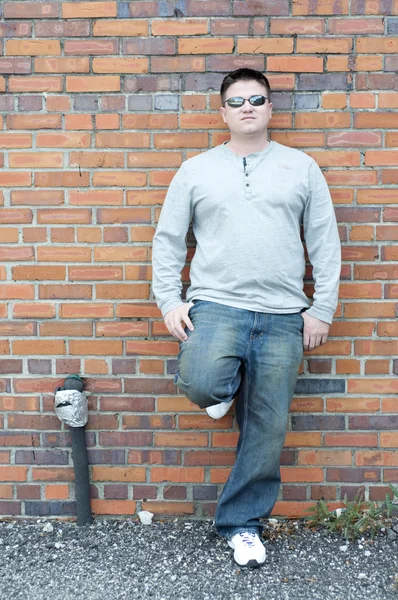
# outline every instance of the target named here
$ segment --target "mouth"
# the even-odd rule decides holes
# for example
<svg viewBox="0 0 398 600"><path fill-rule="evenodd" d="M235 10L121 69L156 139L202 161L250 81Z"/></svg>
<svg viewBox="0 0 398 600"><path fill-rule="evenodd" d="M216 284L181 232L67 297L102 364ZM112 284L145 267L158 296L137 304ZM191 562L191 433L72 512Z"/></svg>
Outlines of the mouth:
<svg viewBox="0 0 398 600"><path fill-rule="evenodd" d="M241 119L244 120L250 120L248 119L253 120L256 118L252 117L245 117Z"/></svg>

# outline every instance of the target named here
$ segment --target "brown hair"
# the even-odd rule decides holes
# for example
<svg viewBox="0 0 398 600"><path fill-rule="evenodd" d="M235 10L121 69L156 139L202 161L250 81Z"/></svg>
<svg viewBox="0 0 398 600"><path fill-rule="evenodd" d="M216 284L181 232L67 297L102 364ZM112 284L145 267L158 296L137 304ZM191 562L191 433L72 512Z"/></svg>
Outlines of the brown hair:
<svg viewBox="0 0 398 600"><path fill-rule="evenodd" d="M266 94L271 102L271 91L269 82L265 75L263 75L260 71L248 68L241 68L234 71L225 76L222 82L220 90L221 100L223 102L225 98L228 88L233 84L239 81L250 81L254 80L258 82L263 85L266 90Z"/></svg>

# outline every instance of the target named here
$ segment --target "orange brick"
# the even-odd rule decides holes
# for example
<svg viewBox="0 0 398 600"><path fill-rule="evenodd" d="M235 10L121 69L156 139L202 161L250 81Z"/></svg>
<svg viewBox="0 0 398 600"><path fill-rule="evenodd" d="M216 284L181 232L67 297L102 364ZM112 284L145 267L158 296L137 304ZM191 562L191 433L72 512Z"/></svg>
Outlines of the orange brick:
<svg viewBox="0 0 398 600"><path fill-rule="evenodd" d="M104 341L100 340L70 340L69 345L69 355L105 355L103 356L113 355L118 356L122 354L123 347L121 341L109 340Z"/></svg>
<svg viewBox="0 0 398 600"><path fill-rule="evenodd" d="M116 515L118 516L123 515L130 516L134 514L136 510L136 502L131 500L108 500L92 499L91 504L94 514L112 515Z"/></svg>
<svg viewBox="0 0 398 600"><path fill-rule="evenodd" d="M177 515L194 514L194 507L193 503L187 502L177 502L143 501L142 504L142 509L149 511L157 515Z"/></svg>
<svg viewBox="0 0 398 600"><path fill-rule="evenodd" d="M217 54L232 53L234 42L234 38L220 38L212 37L195 39L197 38L180 38L178 41L178 50L179 54L209 54L213 53Z"/></svg>
<svg viewBox="0 0 398 600"><path fill-rule="evenodd" d="M40 77L34 76L26 77L11 76L9 80L9 92L58 92L62 91L62 77L46 77L42 76ZM20 115L20 117L28 117L28 115ZM15 121L15 119L8 119L10 122ZM41 117L45 117L45 115L40 115ZM10 115L10 117L14 117L14 115Z"/></svg>
<svg viewBox="0 0 398 600"><path fill-rule="evenodd" d="M0 484L0 498L3 499L12 499L13 497L13 486L11 485L4 485Z"/></svg>
<svg viewBox="0 0 398 600"><path fill-rule="evenodd" d="M284 447L310 447L314 446L319 447L321 444L322 433L301 432L297 432L287 431L286 436Z"/></svg>
<svg viewBox="0 0 398 600"><path fill-rule="evenodd" d="M293 38L265 38L238 38L237 45L237 54L249 54L253 53L266 54L288 54L293 52ZM270 80L271 89L273 87Z"/></svg>
<svg viewBox="0 0 398 600"><path fill-rule="evenodd" d="M377 341L363 340L356 340L355 343L355 353L361 355L384 355L393 356L398 354L398 341L396 340Z"/></svg>
<svg viewBox="0 0 398 600"><path fill-rule="evenodd" d="M362 413L377 412L380 410L380 398L328 398L326 402L327 407L327 411L335 413L341 412L344 413L358 412Z"/></svg>
<svg viewBox="0 0 398 600"><path fill-rule="evenodd" d="M49 169L61 169L64 165L64 158L63 154L56 152L10 152L8 161L10 168L18 168L16 169L28 168L39 169L45 167Z"/></svg>
<svg viewBox="0 0 398 600"><path fill-rule="evenodd" d="M303 467L281 467L281 479L283 483L290 482L324 482L324 474L322 468L311 467L307 468Z"/></svg>
<svg viewBox="0 0 398 600"><path fill-rule="evenodd" d="M53 318L55 315L55 306L51 304L43 303L25 303L21 304L14 304L13 309L13 318Z"/></svg>
<svg viewBox="0 0 398 600"><path fill-rule="evenodd" d="M390 370L390 364L389 360L367 360L365 366L365 374L388 374Z"/></svg>
<svg viewBox="0 0 398 600"><path fill-rule="evenodd" d="M348 128L350 125L350 115L345 112L327 112L323 113L296 113L295 127L299 129L303 128L306 129L316 128L320 129L333 128Z"/></svg>
<svg viewBox="0 0 398 600"><path fill-rule="evenodd" d="M125 280L145 280L150 281L152 278L152 267L145 265L137 265L139 266L131 265L126 265L125 270Z"/></svg>
<svg viewBox="0 0 398 600"><path fill-rule="evenodd" d="M383 129L387 129L396 128L398 123L398 115L391 112L391 120L388 119L389 114L380 112L374 113L359 112L356 114L354 114L354 128L361 128L370 129L374 128Z"/></svg>
<svg viewBox="0 0 398 600"><path fill-rule="evenodd" d="M89 133L67 132L61 133L38 133L36 139L36 147L39 148L90 148L91 137Z"/></svg>
<svg viewBox="0 0 398 600"><path fill-rule="evenodd" d="M133 226L130 231L130 235L131 241L136 242L151 242L155 233L155 228L147 226Z"/></svg>
<svg viewBox="0 0 398 600"><path fill-rule="evenodd" d="M169 19L165 20L159 20L153 19L151 23L152 35L155 36L177 36L200 35L206 35L208 32L208 25L207 20L193 19L183 19L173 20Z"/></svg>
<svg viewBox="0 0 398 600"><path fill-rule="evenodd" d="M66 92L99 92L120 91L120 76L109 75L107 76L66 76Z"/></svg>
<svg viewBox="0 0 398 600"><path fill-rule="evenodd" d="M207 101L205 95L193 94L187 95L182 95L182 106L183 110L192 111L198 111L205 110Z"/></svg>
<svg viewBox="0 0 398 600"><path fill-rule="evenodd" d="M332 465L351 465L352 461L351 451L311 450L299 450L297 462L298 465L323 465L327 466Z"/></svg>
<svg viewBox="0 0 398 600"><path fill-rule="evenodd" d="M337 7L333 0L324 0L315 5L309 0L296 0L292 6L292 16L307 15L330 15L334 16L337 14L341 15L345 14L349 14L349 9L348 0L342 0Z"/></svg>
<svg viewBox="0 0 398 600"><path fill-rule="evenodd" d="M81 262L90 262L90 248L73 246L69 247L50 247L44 246L38 248L37 252L39 261L64 262L64 261Z"/></svg>
<svg viewBox="0 0 398 600"><path fill-rule="evenodd" d="M101 206L103 205L118 206L123 203L123 192L120 190L92 190L88 191L80 190L70 190L69 204L74 205Z"/></svg>
<svg viewBox="0 0 398 600"><path fill-rule="evenodd" d="M158 397L157 402L157 412L197 412L200 410L198 406L193 403L185 397L180 396L170 397Z"/></svg>
<svg viewBox="0 0 398 600"><path fill-rule="evenodd" d="M150 471L150 481L153 482L164 482L162 481L181 483L195 482L197 483L204 482L204 467L152 467Z"/></svg>
<svg viewBox="0 0 398 600"><path fill-rule="evenodd" d="M40 55L45 56L51 55L49 56L61 55L60 40L41 40L37 39L33 40L14 40L6 40L6 56L36 56Z"/></svg>
<svg viewBox="0 0 398 600"><path fill-rule="evenodd" d="M275 504L271 514L272 517L277 517L282 515L291 518L308 517L308 509L315 506L314 502L308 502L302 501L298 502L288 501L277 501ZM332 503L328 503L328 509L332 510L342 505L339 501L335 507ZM305 0L306 2L309 0Z"/></svg>
<svg viewBox="0 0 398 600"><path fill-rule="evenodd" d="M161 56L163 57L153 57L151 61L151 73L166 73L189 72L205 72L205 57L196 57L192 58L188 56L167 57Z"/></svg>
<svg viewBox="0 0 398 600"><path fill-rule="evenodd" d="M231 468L211 468L210 471L210 482L213 483L225 483L227 480L230 474L231 470Z"/></svg>
<svg viewBox="0 0 398 600"><path fill-rule="evenodd" d="M93 481L106 481L129 482L144 482L146 479L146 467L115 467L93 466L92 471L92 477Z"/></svg>
<svg viewBox="0 0 398 600"><path fill-rule="evenodd" d="M102 233L100 228L92 227L87 227L83 228L79 228L77 231L77 243L97 243L101 242L102 238Z"/></svg>
<svg viewBox="0 0 398 600"><path fill-rule="evenodd" d="M0 288L0 298L4 300L11 299L21 299L34 300L34 286L29 284L3 284Z"/></svg>
<svg viewBox="0 0 398 600"><path fill-rule="evenodd" d="M398 446L398 436L397 432L380 432L380 446L383 447L397 448ZM394 411L395 413L396 411L396 406ZM396 400L395 403L396 405Z"/></svg>
<svg viewBox="0 0 398 600"><path fill-rule="evenodd" d="M72 303L70 304L60 305L60 318L67 318L87 319L98 318L109 318L113 317L113 305L104 303L91 303L87 304L83 303L78 303L76 304ZM54 308L50 305L47 305L51 308Z"/></svg>
<svg viewBox="0 0 398 600"><path fill-rule="evenodd" d="M348 393L359 394L383 394L398 393L398 380L385 378L373 379L361 378L363 379L349 379L347 383Z"/></svg>
<svg viewBox="0 0 398 600"><path fill-rule="evenodd" d="M116 148L149 148L150 144L150 137L148 133L112 133L109 132L105 133L100 133L96 135L96 147L103 148L101 147Z"/></svg>
<svg viewBox="0 0 398 600"><path fill-rule="evenodd" d="M378 433L359 433L350 431L349 433L345 433L335 432L331 433L327 432L325 433L324 442L325 446L341 447L343 446L356 447L354 446L375 447L378 445Z"/></svg>
<svg viewBox="0 0 398 600"><path fill-rule="evenodd" d="M0 148L32 148L32 134L7 133L0 133Z"/></svg>
<svg viewBox="0 0 398 600"><path fill-rule="evenodd" d="M344 305L344 314L345 318L395 318L395 303L391 302L351 302Z"/></svg>
<svg viewBox="0 0 398 600"><path fill-rule="evenodd" d="M140 371L141 373L150 374L163 374L164 372L164 362L161 360L140 360Z"/></svg>
<svg viewBox="0 0 398 600"><path fill-rule="evenodd" d="M95 120L97 129L119 129L119 115L108 114L95 115ZM115 166L123 166L116 159L117 165ZM91 157L94 155L90 152L89 156ZM107 166L113 166L108 164Z"/></svg>
<svg viewBox="0 0 398 600"><path fill-rule="evenodd" d="M46 104L48 112L66 112L70 111L71 107L71 101L70 97L62 96L54 96L46 97Z"/></svg>
<svg viewBox="0 0 398 600"><path fill-rule="evenodd" d="M126 341L126 354L129 355L133 354L140 355L174 355L178 354L179 345L178 342L149 341L148 341Z"/></svg>
<svg viewBox="0 0 398 600"><path fill-rule="evenodd" d="M267 61L267 66L268 70L275 72L310 72L323 73L323 59L319 57L269 57Z"/></svg>
<svg viewBox="0 0 398 600"><path fill-rule="evenodd" d="M349 94L350 102L350 106L353 108L358 108L371 109L375 108L375 94L366 92L353 92ZM380 98L379 100L379 106L380 104Z"/></svg>
<svg viewBox="0 0 398 600"><path fill-rule="evenodd" d="M350 241L374 241L374 226L352 226L350 233Z"/></svg>
<svg viewBox="0 0 398 600"><path fill-rule="evenodd" d="M146 205L151 206L161 204L163 204L164 199L167 191L161 190L141 190L137 191L127 190L127 206L136 205Z"/></svg>
<svg viewBox="0 0 398 600"><path fill-rule="evenodd" d="M355 464L358 466L371 466L375 465L388 466L398 466L398 456L396 452L378 451L357 451L355 457Z"/></svg>
<svg viewBox="0 0 398 600"><path fill-rule="evenodd" d="M67 57L65 58L38 58L34 60L35 72L38 73L89 73L90 69L89 58L71 58Z"/></svg>
<svg viewBox="0 0 398 600"><path fill-rule="evenodd" d="M360 361L353 359L336 359L336 374L360 374Z"/></svg>
<svg viewBox="0 0 398 600"><path fill-rule="evenodd" d="M398 108L398 94L395 92L380 92L379 95L379 108Z"/></svg>
<svg viewBox="0 0 398 600"><path fill-rule="evenodd" d="M61 172L36 172L35 179L36 187L85 187L89 185L90 178L88 172L79 172L63 171Z"/></svg>
<svg viewBox="0 0 398 600"><path fill-rule="evenodd" d="M398 52L398 41L395 36L390 38L388 37L359 37L357 40L357 44L356 48L358 53L363 54L370 54L379 53L383 54L390 53L394 53L394 54Z"/></svg>
<svg viewBox="0 0 398 600"><path fill-rule="evenodd" d="M89 130L93 129L92 115L75 114L73 115L65 115L65 128L70 130L75 129L87 129Z"/></svg>
<svg viewBox="0 0 398 600"><path fill-rule="evenodd" d="M12 343L12 353L15 355L30 355L34 356L39 355L61 355L65 354L65 342L62 340L14 340ZM82 342L86 344L88 342Z"/></svg>
<svg viewBox="0 0 398 600"><path fill-rule="evenodd" d="M154 144L155 148L168 148L172 149L179 148L208 148L208 132L194 133L183 133L165 134L154 134Z"/></svg>
<svg viewBox="0 0 398 600"><path fill-rule="evenodd" d="M128 153L128 166L133 168L146 167L179 167L182 161L182 153L178 152L137 152L137 153Z"/></svg>
<svg viewBox="0 0 398 600"><path fill-rule="evenodd" d="M148 328L149 324L146 322L116 322L113 321L109 322L96 323L96 336L113 337L136 336L144 336L148 335Z"/></svg>
<svg viewBox="0 0 398 600"><path fill-rule="evenodd" d="M118 20L95 21L93 25L93 36L129 37L134 36L148 36L148 20L127 19Z"/></svg>
<svg viewBox="0 0 398 600"><path fill-rule="evenodd" d="M347 98L345 94L339 93L326 93L322 95L322 106L325 110L332 109L341 110L347 108Z"/></svg>
<svg viewBox="0 0 398 600"><path fill-rule="evenodd" d="M140 57L120 57L106 58L94 57L92 68L93 73L127 73L139 74L148 72L148 58Z"/></svg>
<svg viewBox="0 0 398 600"><path fill-rule="evenodd" d="M59 485L52 485L50 484L45 486L45 498L48 500L55 500L59 499L60 500L69 498L69 487L67 484Z"/></svg>
<svg viewBox="0 0 398 600"><path fill-rule="evenodd" d="M57 208L56 210L52 209L37 209L37 222L40 224L87 224L91 223L91 210L87 209L73 209L67 208L63 209Z"/></svg>
<svg viewBox="0 0 398 600"><path fill-rule="evenodd" d="M62 2L62 18L66 19L70 18L72 19L79 18L92 18L117 17L117 2L106 2L102 1L98 2Z"/></svg>
<svg viewBox="0 0 398 600"><path fill-rule="evenodd" d="M301 20L288 18L279 18L281 17L274 18L270 17L270 32L272 35L279 34L285 34L290 35L295 34L305 34L312 35L324 33L325 23L325 19L305 19Z"/></svg>
<svg viewBox="0 0 398 600"><path fill-rule="evenodd" d="M208 433L166 433L155 432L154 436L154 445L161 447L163 446L168 447L182 447L186 446L193 447L207 447L208 443Z"/></svg>
<svg viewBox="0 0 398 600"><path fill-rule="evenodd" d="M66 267L62 266L48 265L44 266L36 265L28 266L18 266L12 268L12 277L14 281L23 280L28 280L32 281L39 280L62 280L66 278Z"/></svg>
<svg viewBox="0 0 398 600"><path fill-rule="evenodd" d="M146 185L147 181L147 176L145 172L127 171L105 171L94 173L93 180L93 186L106 186L137 187L142 187Z"/></svg>
<svg viewBox="0 0 398 600"><path fill-rule="evenodd" d="M27 467L17 466L0 466L0 480L4 482L9 481L26 481L27 477Z"/></svg>

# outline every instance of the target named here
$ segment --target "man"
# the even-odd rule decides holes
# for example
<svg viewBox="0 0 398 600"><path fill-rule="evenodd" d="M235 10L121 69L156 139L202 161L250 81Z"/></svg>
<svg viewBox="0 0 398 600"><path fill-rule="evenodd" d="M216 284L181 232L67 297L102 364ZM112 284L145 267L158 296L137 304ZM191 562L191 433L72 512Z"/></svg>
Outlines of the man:
<svg viewBox="0 0 398 600"><path fill-rule="evenodd" d="M288 415L304 348L310 350L326 342L337 303L340 268L340 243L331 197L323 174L313 159L303 152L272 141L267 137L267 128L272 115L269 81L259 71L243 68L226 75L221 86L221 114L230 131L230 141L184 162L171 183L160 217L153 245L153 290L168 331L180 341L179 366L174 381L190 400L206 410L213 419L224 417L237 395L236 414L240 432L235 464L219 499L215 519L216 530L234 550L235 561L240 565L259 566L265 562L265 549L260 537L262 530L260 519L269 516L277 499L280 486L280 456L285 439ZM190 270L191 284L183 303L180 273L186 259L186 233L192 219L197 246ZM300 235L301 222L315 282L315 291L312 307L303 291L305 257Z"/></svg>

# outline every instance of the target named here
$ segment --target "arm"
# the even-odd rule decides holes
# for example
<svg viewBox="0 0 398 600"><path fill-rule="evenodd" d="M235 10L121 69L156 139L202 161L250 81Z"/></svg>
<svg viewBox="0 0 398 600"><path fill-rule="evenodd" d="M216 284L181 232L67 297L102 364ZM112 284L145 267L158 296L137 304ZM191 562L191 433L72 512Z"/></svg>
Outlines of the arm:
<svg viewBox="0 0 398 600"><path fill-rule="evenodd" d="M338 290L341 266L341 249L336 219L332 201L326 181L319 166L313 160L309 169L309 194L303 218L305 240L309 259L313 267L313 276L315 283L315 292L312 306L305 312L305 329L304 333L314 338L313 341L304 339L304 345L310 349L326 341L328 331L338 302ZM323 322L323 325L315 322L314 320ZM312 319L306 319L309 315Z"/></svg>
<svg viewBox="0 0 398 600"><path fill-rule="evenodd" d="M156 232L153 241L153 275L152 286L157 304L163 315L183 304L181 297L182 284L181 279L181 271L185 263L187 248L185 240L192 216L192 206L184 166L182 166L176 174L169 187L160 216Z"/></svg>

